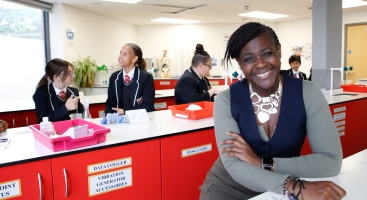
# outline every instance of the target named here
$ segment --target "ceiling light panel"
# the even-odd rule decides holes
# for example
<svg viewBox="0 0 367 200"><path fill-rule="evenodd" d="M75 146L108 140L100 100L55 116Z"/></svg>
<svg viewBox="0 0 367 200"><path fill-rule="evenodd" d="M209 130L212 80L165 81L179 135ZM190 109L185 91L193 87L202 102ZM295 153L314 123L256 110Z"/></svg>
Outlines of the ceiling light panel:
<svg viewBox="0 0 367 200"><path fill-rule="evenodd" d="M357 7L362 6L366 6L367 4L367 2L366 1L358 0L343 0L342 2L342 6L343 10L345 8Z"/></svg>
<svg viewBox="0 0 367 200"><path fill-rule="evenodd" d="M166 18L158 18L150 21L155 22L159 22L168 23L183 24L187 24L198 23L201 21L193 20L186 20L182 19Z"/></svg>
<svg viewBox="0 0 367 200"><path fill-rule="evenodd" d="M238 16L242 16L254 18L269 19L277 19L282 18L289 17L289 15L285 15L281 14L272 13L257 11L251 11L253 12L241 13L243 14L238 14Z"/></svg>

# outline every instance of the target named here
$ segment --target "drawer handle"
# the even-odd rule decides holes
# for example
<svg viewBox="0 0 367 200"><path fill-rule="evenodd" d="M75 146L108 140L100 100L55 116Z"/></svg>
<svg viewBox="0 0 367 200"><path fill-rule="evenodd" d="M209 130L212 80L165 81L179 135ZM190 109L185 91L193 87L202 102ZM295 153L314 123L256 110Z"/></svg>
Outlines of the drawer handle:
<svg viewBox="0 0 367 200"><path fill-rule="evenodd" d="M42 200L42 182L40 173L38 173L38 178L39 186L40 196L40 200Z"/></svg>
<svg viewBox="0 0 367 200"><path fill-rule="evenodd" d="M67 172L65 168L63 170L64 172L65 186L66 189L65 190L66 194L65 192L65 197L68 197L68 185Z"/></svg>
<svg viewBox="0 0 367 200"><path fill-rule="evenodd" d="M26 117L26 125L28 126L29 125L28 122L28 117Z"/></svg>
<svg viewBox="0 0 367 200"><path fill-rule="evenodd" d="M15 119L13 119L13 128L15 128Z"/></svg>

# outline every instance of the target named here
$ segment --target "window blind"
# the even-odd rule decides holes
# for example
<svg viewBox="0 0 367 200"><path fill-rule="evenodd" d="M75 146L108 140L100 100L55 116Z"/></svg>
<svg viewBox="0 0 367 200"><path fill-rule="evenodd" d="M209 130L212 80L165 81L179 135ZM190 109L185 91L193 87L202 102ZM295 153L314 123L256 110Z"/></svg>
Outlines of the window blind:
<svg viewBox="0 0 367 200"><path fill-rule="evenodd" d="M32 0L4 0L6 1L22 5L38 9L48 12L51 12L52 6L52 4L46 3L40 1Z"/></svg>

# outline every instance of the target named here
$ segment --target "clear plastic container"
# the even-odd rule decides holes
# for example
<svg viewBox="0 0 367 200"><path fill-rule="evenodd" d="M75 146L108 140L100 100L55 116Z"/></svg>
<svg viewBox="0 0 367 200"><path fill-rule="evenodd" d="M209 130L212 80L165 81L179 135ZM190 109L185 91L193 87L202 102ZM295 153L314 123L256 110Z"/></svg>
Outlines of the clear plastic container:
<svg viewBox="0 0 367 200"><path fill-rule="evenodd" d="M54 131L54 127L52 123L53 122L48 121L48 117L44 117L42 118L43 120L40 124L40 131L45 134L49 136L52 135L53 131Z"/></svg>

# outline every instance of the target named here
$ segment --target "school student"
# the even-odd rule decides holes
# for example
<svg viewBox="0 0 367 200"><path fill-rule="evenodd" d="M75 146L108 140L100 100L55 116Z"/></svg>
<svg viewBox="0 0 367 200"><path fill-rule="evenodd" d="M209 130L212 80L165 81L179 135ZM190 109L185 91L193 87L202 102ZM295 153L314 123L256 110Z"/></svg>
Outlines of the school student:
<svg viewBox="0 0 367 200"><path fill-rule="evenodd" d="M154 104L155 95L154 82L152 75L146 71L146 65L141 48L137 45L133 43L128 43L121 48L118 58L118 62L122 69L112 74L110 78L108 90L108 96L106 102L105 114L116 112L121 115L124 115L126 110L144 109L148 112L155 111Z"/></svg>
<svg viewBox="0 0 367 200"><path fill-rule="evenodd" d="M72 64L66 61L61 59L56 58L51 60L46 64L45 71L45 75L41 79L38 84L35 92L33 96L37 118L37 123L41 122L43 117L48 117L49 121L53 122L57 121L66 120L70 119L69 115L73 113L83 113L84 109L83 105L80 102L78 89L67 86L74 82L74 69Z"/></svg>
<svg viewBox="0 0 367 200"><path fill-rule="evenodd" d="M203 101L209 101L213 100L213 95L220 93L220 90L212 88L211 87L208 80L205 76L208 74L211 67L211 58L209 54L205 51L203 45L197 44L192 61L192 66L186 70L179 80L175 87L175 100L176 104L182 104Z"/></svg>
<svg viewBox="0 0 367 200"><path fill-rule="evenodd" d="M289 59L289 64L291 68L287 70L282 70L286 75L295 77L303 80L307 80L307 78L306 74L298 70L301 65L301 60L300 56L295 55L291 55Z"/></svg>

